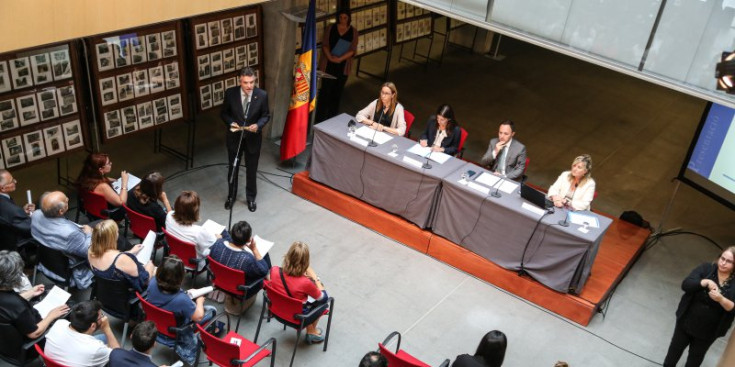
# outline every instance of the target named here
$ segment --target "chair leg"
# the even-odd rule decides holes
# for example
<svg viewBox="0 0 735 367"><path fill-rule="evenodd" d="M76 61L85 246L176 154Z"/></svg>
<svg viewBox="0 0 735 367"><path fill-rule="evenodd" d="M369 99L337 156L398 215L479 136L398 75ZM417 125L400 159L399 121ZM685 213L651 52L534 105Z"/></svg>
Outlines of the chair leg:
<svg viewBox="0 0 735 367"><path fill-rule="evenodd" d="M261 311L261 312L257 327L256 332L254 339L254 343L258 344L257 343L257 341L261 327L264 314L265 314L265 308L267 307L267 303L264 294L263 305Z"/></svg>
<svg viewBox="0 0 735 367"><path fill-rule="evenodd" d="M129 325L129 321L127 322L125 322L122 335L121 348L123 348L123 350L125 346L127 333Z"/></svg>
<svg viewBox="0 0 735 367"><path fill-rule="evenodd" d="M323 351L325 352L327 351L328 343L330 332L331 327L332 317L334 310L334 302L331 302L328 316L328 320L325 337Z"/></svg>
<svg viewBox="0 0 735 367"><path fill-rule="evenodd" d="M239 311L236 327L236 333L238 333L239 329L239 327L242 315L244 311L245 301L245 295L243 295L243 300L242 298L241 302L240 313Z"/></svg>
<svg viewBox="0 0 735 367"><path fill-rule="evenodd" d="M295 357L295 353L296 353L299 342L300 341L301 329L297 329L297 338L295 342L291 360L289 367L291 367L293 364Z"/></svg>

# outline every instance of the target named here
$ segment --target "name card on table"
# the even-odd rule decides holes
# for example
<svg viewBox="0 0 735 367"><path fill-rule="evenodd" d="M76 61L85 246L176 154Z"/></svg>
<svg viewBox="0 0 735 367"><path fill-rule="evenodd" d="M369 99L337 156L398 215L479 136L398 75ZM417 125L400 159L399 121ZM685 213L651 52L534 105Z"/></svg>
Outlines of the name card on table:
<svg viewBox="0 0 735 367"><path fill-rule="evenodd" d="M423 164L420 162L414 159L407 156L403 156L403 162L408 163L408 164L418 168L421 168Z"/></svg>
<svg viewBox="0 0 735 367"><path fill-rule="evenodd" d="M482 193L485 195L488 195L490 191L490 188L480 185L474 182L469 182L467 186Z"/></svg>
<svg viewBox="0 0 735 367"><path fill-rule="evenodd" d="M366 147L368 144L368 140L366 140L356 136L357 135L353 135L349 137L349 140L358 144Z"/></svg>

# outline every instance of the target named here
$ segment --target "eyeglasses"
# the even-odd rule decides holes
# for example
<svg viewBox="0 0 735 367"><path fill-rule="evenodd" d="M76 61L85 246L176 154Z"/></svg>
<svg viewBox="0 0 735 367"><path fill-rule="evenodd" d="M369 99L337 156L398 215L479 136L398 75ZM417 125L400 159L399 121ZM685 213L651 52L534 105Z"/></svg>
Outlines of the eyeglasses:
<svg viewBox="0 0 735 367"><path fill-rule="evenodd" d="M382 91L379 93L382 95L391 95L394 93L390 92L386 92Z"/></svg>
<svg viewBox="0 0 735 367"><path fill-rule="evenodd" d="M734 261L723 256L722 255L719 259L719 261L724 262L724 263L732 265L734 262Z"/></svg>

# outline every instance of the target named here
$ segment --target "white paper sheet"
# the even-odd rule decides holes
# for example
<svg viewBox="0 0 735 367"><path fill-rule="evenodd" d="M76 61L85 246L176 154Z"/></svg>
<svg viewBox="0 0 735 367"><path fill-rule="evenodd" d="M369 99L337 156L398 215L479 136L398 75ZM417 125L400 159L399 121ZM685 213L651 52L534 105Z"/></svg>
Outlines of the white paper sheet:
<svg viewBox="0 0 735 367"><path fill-rule="evenodd" d="M483 193L483 194L488 195L490 191L490 188L480 185L474 182L469 182L468 185L468 187Z"/></svg>
<svg viewBox="0 0 735 367"><path fill-rule="evenodd" d="M492 174L485 172L483 172L474 180L490 187L493 187L500 179L499 177Z"/></svg>
<svg viewBox="0 0 735 367"><path fill-rule="evenodd" d="M500 186L499 190L507 194L511 194L518 188L518 184L513 181L508 180L504 180L500 185Z"/></svg>
<svg viewBox="0 0 735 367"><path fill-rule="evenodd" d="M128 173L128 187L126 188L130 189L134 187L140 183L141 179L136 176L132 174ZM113 189L119 194L120 194L121 187L122 183L121 178L120 178L115 181L112 184Z"/></svg>
<svg viewBox="0 0 735 367"><path fill-rule="evenodd" d="M136 255L137 260L142 264L146 264L151 259L151 255L153 251L156 239L156 233L149 230L149 231L144 240L141 242L142 248Z"/></svg>
<svg viewBox="0 0 735 367"><path fill-rule="evenodd" d="M202 226L207 232L217 235L221 234L222 232L225 228L225 226L211 220L212 219L207 219Z"/></svg>
<svg viewBox="0 0 735 367"><path fill-rule="evenodd" d="M353 136L350 136L349 140L358 144L366 147L368 144L369 143L368 140L352 135Z"/></svg>
<svg viewBox="0 0 735 367"><path fill-rule="evenodd" d="M533 213L539 215L537 216L542 216L545 212L544 210L531 204L524 202L523 202L521 207Z"/></svg>
<svg viewBox="0 0 735 367"><path fill-rule="evenodd" d="M391 135L381 132L372 129L366 126L363 126L356 130L356 135L365 139L368 141L374 140L379 145L387 142L393 139Z"/></svg>
<svg viewBox="0 0 735 367"><path fill-rule="evenodd" d="M261 255L261 256L265 256L268 252L273 246L274 242L269 241L262 238L257 235L255 235L253 239L255 241L257 249ZM252 253L249 248L246 246L242 248L246 251Z"/></svg>
<svg viewBox="0 0 735 367"><path fill-rule="evenodd" d="M51 310L66 303L71 296L68 292L57 286L54 286L48 293L44 299L40 302L32 306L38 311L42 318L45 318Z"/></svg>
<svg viewBox="0 0 735 367"><path fill-rule="evenodd" d="M402 161L418 168L421 168L423 164L420 162L414 159L407 156L403 156Z"/></svg>
<svg viewBox="0 0 735 367"><path fill-rule="evenodd" d="M210 293L214 290L213 286L207 286L202 288L194 289L190 289L185 292L189 295L189 296L192 300Z"/></svg>
<svg viewBox="0 0 735 367"><path fill-rule="evenodd" d="M408 152L418 155L422 157L426 157L431 151L430 147L423 147L419 144L415 144L410 148L409 148Z"/></svg>
<svg viewBox="0 0 735 367"><path fill-rule="evenodd" d="M446 154L442 152L433 152L427 157L431 160L436 162L440 164L444 163L452 157L452 156Z"/></svg>
<svg viewBox="0 0 735 367"><path fill-rule="evenodd" d="M596 217L585 214L570 211L568 214L569 220L570 222L579 225L584 226L586 222L588 227L599 228L599 222Z"/></svg>

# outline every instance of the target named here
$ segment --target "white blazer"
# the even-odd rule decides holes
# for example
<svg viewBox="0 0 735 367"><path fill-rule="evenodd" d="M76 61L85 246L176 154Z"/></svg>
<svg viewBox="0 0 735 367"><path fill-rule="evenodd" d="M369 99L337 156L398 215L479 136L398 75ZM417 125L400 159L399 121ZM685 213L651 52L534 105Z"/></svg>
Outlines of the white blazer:
<svg viewBox="0 0 735 367"><path fill-rule="evenodd" d="M572 198L571 205L574 210L590 210L590 205L594 197L596 186L595 182L592 178L588 178L585 183L577 187ZM548 191L547 196L550 200L552 196L560 196L565 197L571 187L571 183L569 179L570 171L566 171L561 173L554 184L552 184Z"/></svg>
<svg viewBox="0 0 735 367"><path fill-rule="evenodd" d="M404 116L404 110L403 106L399 103L397 103L392 119L391 123L390 128L398 130L398 136L404 136L406 128L406 124ZM372 101L368 106L358 112L356 116L356 121L361 123L366 119L372 120L374 116L378 99Z"/></svg>

